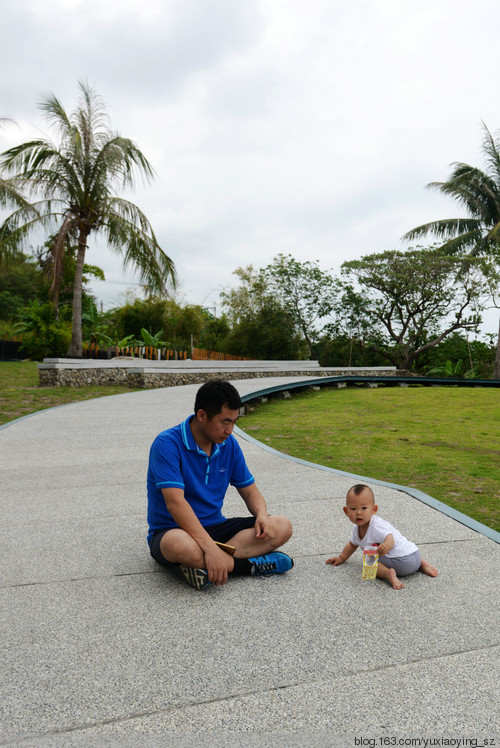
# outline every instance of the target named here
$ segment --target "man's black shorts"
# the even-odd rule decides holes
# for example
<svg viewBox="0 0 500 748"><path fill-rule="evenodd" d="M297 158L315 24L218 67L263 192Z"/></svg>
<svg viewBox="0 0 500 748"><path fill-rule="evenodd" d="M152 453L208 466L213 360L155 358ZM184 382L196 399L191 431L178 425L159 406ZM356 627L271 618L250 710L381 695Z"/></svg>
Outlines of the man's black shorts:
<svg viewBox="0 0 500 748"><path fill-rule="evenodd" d="M226 519L224 522L204 528L213 540L223 543L226 543L240 531L246 529L253 528L255 524L255 517L249 516L247 517L238 517ZM160 543L164 534L170 530L164 529L158 531L152 536L150 544L150 552L152 557L159 563L165 566L175 566L178 565L168 561L163 557L160 548Z"/></svg>

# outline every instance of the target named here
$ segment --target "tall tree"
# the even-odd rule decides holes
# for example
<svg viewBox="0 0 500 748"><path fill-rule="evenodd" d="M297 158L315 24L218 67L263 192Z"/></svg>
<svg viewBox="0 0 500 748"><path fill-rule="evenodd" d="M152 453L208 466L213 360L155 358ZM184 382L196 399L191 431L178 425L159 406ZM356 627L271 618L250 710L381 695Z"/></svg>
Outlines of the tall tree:
<svg viewBox="0 0 500 748"><path fill-rule="evenodd" d="M366 256L358 260L346 262L342 266L342 275L356 278L360 291L349 280L343 284L344 291L336 303L336 322L332 327L333 332L354 335L368 349L379 353L389 362L401 369L411 370L422 353L437 345L455 330L475 330L481 321L480 312L482 297L488 293L488 277L492 268L484 258L458 258L448 255L441 249L426 249L416 248L406 252L390 251Z"/></svg>
<svg viewBox="0 0 500 748"><path fill-rule="evenodd" d="M1 155L1 167L28 194L36 214L26 221L26 209L19 209L6 219L0 229L0 243L9 249L24 241L33 229L41 226L50 232L56 232L53 248L53 294L57 288L61 277L65 244L68 237L75 238L78 246L73 295L73 331L68 356L82 356L81 308L83 267L90 234L103 234L111 250L123 255L123 268L133 265L138 269L141 281L161 294L170 278L175 285L175 271L173 262L160 247L148 219L135 204L114 195L115 189L134 186L136 171L149 181L153 178L153 169L136 144L111 130L103 101L88 84L79 83L80 95L76 108L69 116L54 94L44 98L39 106L59 135L57 144L48 139L33 140L7 150Z"/></svg>
<svg viewBox="0 0 500 748"><path fill-rule="evenodd" d="M302 339L296 321L270 287L269 280L263 269L255 270L252 265L245 268L238 268L232 273L239 278L240 285L236 288L220 294L223 306L227 311L227 318L231 326L231 331L226 337L227 352L251 358L262 359L294 360L303 358L305 353Z"/></svg>
<svg viewBox="0 0 500 748"><path fill-rule="evenodd" d="M220 292L221 304L226 310L226 315L230 323L233 327L237 325L243 320L251 317L259 313L267 298L271 296L267 281L263 274L262 270L255 270L251 264L246 267L238 267L232 272L239 280L239 287Z"/></svg>
<svg viewBox="0 0 500 748"><path fill-rule="evenodd" d="M427 187L439 189L443 193L452 197L467 211L469 217L439 220L418 226L407 233L403 238L410 241L430 233L445 241L441 249L451 254L468 254L472 256L493 255L498 260L500 256L500 138L495 139L483 122L484 134L482 148L486 161L486 170L482 170L464 163L457 162L452 164L453 170L447 182L432 182ZM500 325L499 328L497 351L493 378L500 379Z"/></svg>
<svg viewBox="0 0 500 748"><path fill-rule="evenodd" d="M268 279L269 288L295 322L296 326L301 330L307 345L310 358L312 351L312 343L317 335L316 322L331 313L333 300L336 293L336 282L328 273L320 269L317 262L310 261L302 262L297 261L291 254L285 255L280 253L274 259L263 271L264 277Z"/></svg>

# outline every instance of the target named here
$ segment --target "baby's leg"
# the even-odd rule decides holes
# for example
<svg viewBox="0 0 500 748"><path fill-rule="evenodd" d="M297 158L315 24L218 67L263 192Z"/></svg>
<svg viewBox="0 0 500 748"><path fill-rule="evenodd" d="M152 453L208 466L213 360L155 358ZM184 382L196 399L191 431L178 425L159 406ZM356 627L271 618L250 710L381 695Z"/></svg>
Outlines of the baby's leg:
<svg viewBox="0 0 500 748"><path fill-rule="evenodd" d="M399 580L394 569L386 567L379 560L377 571L377 577L382 579L386 579L391 584L394 589L400 589L404 588L404 584Z"/></svg>
<svg viewBox="0 0 500 748"><path fill-rule="evenodd" d="M421 559L421 565L419 570L424 573L432 577L436 577L438 574L438 570L428 562L423 559Z"/></svg>

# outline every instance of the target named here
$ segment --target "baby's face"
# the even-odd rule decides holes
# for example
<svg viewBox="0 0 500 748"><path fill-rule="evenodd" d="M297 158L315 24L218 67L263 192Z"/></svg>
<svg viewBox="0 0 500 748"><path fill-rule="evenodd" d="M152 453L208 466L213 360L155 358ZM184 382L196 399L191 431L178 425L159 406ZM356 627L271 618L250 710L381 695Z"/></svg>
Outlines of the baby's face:
<svg viewBox="0 0 500 748"><path fill-rule="evenodd" d="M373 496L370 491L365 489L358 496L353 493L348 495L344 509L345 514L347 515L351 522L359 526L363 526L367 525L372 517L376 513L377 508L374 502Z"/></svg>

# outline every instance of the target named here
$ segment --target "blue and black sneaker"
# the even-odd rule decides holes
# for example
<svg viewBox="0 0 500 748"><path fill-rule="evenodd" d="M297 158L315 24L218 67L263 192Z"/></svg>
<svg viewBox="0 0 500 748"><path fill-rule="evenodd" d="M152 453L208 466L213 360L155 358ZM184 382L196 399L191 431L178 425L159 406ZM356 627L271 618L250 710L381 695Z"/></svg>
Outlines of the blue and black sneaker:
<svg viewBox="0 0 500 748"><path fill-rule="evenodd" d="M293 567L294 563L292 558L286 554L281 552L273 552L271 553L248 559L252 566L251 575L268 575L285 573Z"/></svg>

